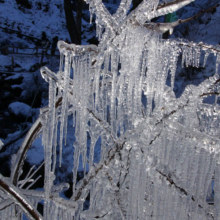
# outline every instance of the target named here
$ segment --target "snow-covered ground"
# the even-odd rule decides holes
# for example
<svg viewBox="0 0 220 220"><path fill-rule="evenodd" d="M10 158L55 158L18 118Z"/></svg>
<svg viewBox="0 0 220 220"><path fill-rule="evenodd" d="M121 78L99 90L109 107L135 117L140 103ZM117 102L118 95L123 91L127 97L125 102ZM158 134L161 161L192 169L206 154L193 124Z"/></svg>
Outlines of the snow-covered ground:
<svg viewBox="0 0 220 220"><path fill-rule="evenodd" d="M23 8L21 11L19 8L20 5L16 3L16 0L12 0L8 1L3 2L5 3L0 3L1 7L0 14L1 27L7 27L14 30L21 30L23 34L29 35L41 39L41 34L44 30L51 41L53 36L59 36L59 39L64 39L62 40L68 39L68 32L65 26L65 15L62 6L62 2L59 0L53 0L53 4L49 4L49 2L45 0L40 1L36 0L31 1L32 8L30 9ZM16 37L10 36L11 40L12 40ZM45 9L49 6L48 12L47 9ZM39 5L40 2L41 8Z"/></svg>

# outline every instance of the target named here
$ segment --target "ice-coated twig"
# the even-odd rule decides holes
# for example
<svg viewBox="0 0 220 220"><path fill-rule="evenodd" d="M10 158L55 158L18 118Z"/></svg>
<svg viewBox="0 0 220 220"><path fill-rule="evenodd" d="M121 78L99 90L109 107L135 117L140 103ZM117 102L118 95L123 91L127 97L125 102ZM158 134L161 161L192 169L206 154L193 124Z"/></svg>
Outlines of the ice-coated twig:
<svg viewBox="0 0 220 220"><path fill-rule="evenodd" d="M6 199L0 202L0 211L4 210L6 208L14 203L15 202L11 199Z"/></svg>
<svg viewBox="0 0 220 220"><path fill-rule="evenodd" d="M88 109L87 109L90 114L99 122L100 126L104 128L105 129L107 133L109 133L112 139L115 144L117 143L116 137L117 135L113 133L112 132L110 126L96 115L92 110Z"/></svg>
<svg viewBox="0 0 220 220"><path fill-rule="evenodd" d="M120 21L123 21L126 16L127 13L131 5L131 2L133 1L129 0L122 0L120 3L120 4L116 12L113 16L117 21L120 25Z"/></svg>
<svg viewBox="0 0 220 220"><path fill-rule="evenodd" d="M72 53L72 55L77 55L88 52L92 54L90 55L95 55L99 53L99 50L97 46L95 45L81 45L69 44L63 41L58 41L58 48L61 54L66 54L67 50L68 51Z"/></svg>
<svg viewBox="0 0 220 220"><path fill-rule="evenodd" d="M155 31L159 33L164 33L168 31L169 31L169 34L172 34L173 32L174 27L178 26L179 25L190 21L196 19L200 16L207 12L212 11L216 8L220 6L219 5L218 3L217 5L202 11L195 15L186 19L181 20L181 19L176 20L178 21L163 23L157 23L149 22L142 25L142 26L147 28L153 31ZM137 20L133 23L136 25L141 25ZM132 23L132 20L129 21ZM205 48L205 45L204 46Z"/></svg>
<svg viewBox="0 0 220 220"><path fill-rule="evenodd" d="M20 182L19 188L22 188L26 183L30 181L30 180L40 169L43 165L44 165L45 161L42 163L41 164L30 176L31 171L34 169L35 165L31 167L31 168L26 176L24 180L20 181L19 180L18 185L19 183Z"/></svg>
<svg viewBox="0 0 220 220"><path fill-rule="evenodd" d="M96 168L89 172L87 176L77 184L75 193L74 194L71 199L71 200L76 201L78 201L80 198L82 194L85 190L87 185L90 184L91 180L96 177L101 170L106 166L115 158L115 155L118 151L119 153L121 149L123 149L125 142L121 143L123 144L116 144L108 153L109 156L108 157L103 163L98 164Z"/></svg>
<svg viewBox="0 0 220 220"><path fill-rule="evenodd" d="M163 5L159 5L155 11L156 12L152 12L147 16L148 20L152 20L150 19L157 17L170 13L174 12L187 5L195 1L196 0L178 0L174 1L167 3Z"/></svg>
<svg viewBox="0 0 220 220"><path fill-rule="evenodd" d="M148 22L152 19L166 14L171 13L178 10L196 0L178 0L163 4L158 5L158 1L156 0L152 1L152 3L149 1L143 1L136 9L131 12L127 18L126 23L129 19L131 23L137 21L141 22L141 24L144 24L147 20ZM151 3L151 8L149 8L150 5L146 7L147 4L149 4ZM155 9L155 4L157 4L156 8ZM138 18L140 17L141 19ZM152 7L153 5L153 9Z"/></svg>
<svg viewBox="0 0 220 220"><path fill-rule="evenodd" d="M26 189L28 189L35 184L38 180L39 179L42 177L41 175L39 176L35 179L33 181L30 185L28 185Z"/></svg>
<svg viewBox="0 0 220 220"><path fill-rule="evenodd" d="M30 219L37 220L43 220L42 216L39 213L31 204L28 200L21 192L20 190L13 185L4 177L0 174L0 187L6 192L7 192L10 198L21 207Z"/></svg>
<svg viewBox="0 0 220 220"><path fill-rule="evenodd" d="M20 172L20 170L24 162L24 160L26 157L28 149L32 146L31 145L35 139L39 134L42 128L41 118L38 118L31 128L28 132L17 154L16 155L16 159L14 164L13 165L10 178L14 185L17 185L17 182L19 178Z"/></svg>
<svg viewBox="0 0 220 220"><path fill-rule="evenodd" d="M215 54L218 53L220 53L220 49L219 45L214 46L206 44L206 43L201 42L197 44L193 42L191 42L184 40L180 40L182 41L177 41L177 43L180 47L187 46L185 47L196 48L200 48L204 51L208 51L208 50ZM172 42L173 40L171 39L169 40L168 41L168 42Z"/></svg>
<svg viewBox="0 0 220 220"><path fill-rule="evenodd" d="M29 177L30 174L33 169L34 169L35 165L33 165L25 177L24 180L20 180L18 183L18 187L21 188L22 188L24 184L28 182L30 180Z"/></svg>
<svg viewBox="0 0 220 220"><path fill-rule="evenodd" d="M173 32L174 27L178 26L181 22L181 20L179 20L174 22L168 23L147 23L142 26L146 28L147 28L153 31L156 31L158 33L164 33L168 31L169 31L169 34L172 34Z"/></svg>

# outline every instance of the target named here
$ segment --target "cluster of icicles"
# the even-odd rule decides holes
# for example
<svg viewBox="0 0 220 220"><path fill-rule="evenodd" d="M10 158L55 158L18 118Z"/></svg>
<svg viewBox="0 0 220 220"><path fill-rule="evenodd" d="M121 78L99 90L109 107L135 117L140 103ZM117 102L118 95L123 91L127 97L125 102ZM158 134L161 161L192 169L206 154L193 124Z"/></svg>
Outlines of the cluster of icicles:
<svg viewBox="0 0 220 220"><path fill-rule="evenodd" d="M137 27L135 31L128 27L114 42L101 50L93 46L79 47L60 42L59 47L61 54L60 71L56 74L44 69L41 73L49 83L49 106L47 115L42 113L42 120L44 124L43 142L45 147L45 190L48 194L46 200L49 199L55 177L55 168L57 164L57 145L59 149L59 164L62 165L62 150L68 131L67 126L70 114L75 128L75 133L67 135L75 136L73 160L73 195L71 200L78 203L73 219L94 219L98 217L111 220L116 219L168 219L209 219L219 215L220 183L217 178L220 173L219 164L219 144L217 128L219 124L219 108L202 104L201 94L218 78L217 74L204 82L197 89L189 86L180 98L176 100L173 90L178 58L182 51L182 62L187 66L192 65L198 67L201 63L201 57L206 61L208 56L212 51L208 49L203 51L200 46L191 46L186 42L181 42L181 47L174 41L164 41L152 32L148 32ZM206 203L207 191L211 181L215 169L215 204L214 209ZM101 142L101 157L98 164L94 164L94 149L98 138ZM77 183L77 173L80 162L84 170L84 179ZM89 209L84 211L84 203L89 194ZM180 112L163 120L169 113L176 110ZM198 109L204 110L204 105L207 110L197 114ZM88 147L88 135L92 142ZM170 77L170 87L166 84ZM219 63L219 54L217 58L217 68ZM204 135L201 131L209 133Z"/></svg>

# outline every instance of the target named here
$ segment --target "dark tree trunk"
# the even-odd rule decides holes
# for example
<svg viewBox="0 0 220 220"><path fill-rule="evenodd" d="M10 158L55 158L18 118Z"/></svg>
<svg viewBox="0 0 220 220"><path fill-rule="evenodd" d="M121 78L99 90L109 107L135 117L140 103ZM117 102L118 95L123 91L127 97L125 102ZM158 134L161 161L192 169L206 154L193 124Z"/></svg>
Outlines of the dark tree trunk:
<svg viewBox="0 0 220 220"><path fill-rule="evenodd" d="M64 8L66 19L66 23L67 27L71 40L72 43L77 44L81 44L81 32L78 32L78 28L77 28L75 20L73 16L71 2L71 0L64 0Z"/></svg>
<svg viewBox="0 0 220 220"><path fill-rule="evenodd" d="M78 33L81 33L82 14L83 4L83 0L77 0L77 11L76 24ZM80 38L80 45L81 43L81 36Z"/></svg>

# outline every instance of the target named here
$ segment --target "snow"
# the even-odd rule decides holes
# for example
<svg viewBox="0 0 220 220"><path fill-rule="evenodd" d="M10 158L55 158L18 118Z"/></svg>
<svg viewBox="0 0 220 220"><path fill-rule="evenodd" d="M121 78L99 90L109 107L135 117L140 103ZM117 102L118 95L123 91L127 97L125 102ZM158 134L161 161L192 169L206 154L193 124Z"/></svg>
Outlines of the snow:
<svg viewBox="0 0 220 220"><path fill-rule="evenodd" d="M2 148L4 144L0 138L0 151L1 149Z"/></svg>
<svg viewBox="0 0 220 220"><path fill-rule="evenodd" d="M63 39L65 40L68 33L66 29L62 28L65 23L65 14L58 9L55 5L55 1L51 5L49 13L43 11L44 7L40 10L37 9L37 2L40 2L36 0L31 1L32 6L32 10L28 10L26 13L18 9L18 5L15 0L5 1L5 3L1 5L0 17L2 21L6 20L9 28L17 30L18 25L22 30L22 34L31 35L40 39L42 31L46 31L47 34L50 40L52 40L52 36L59 36L59 39ZM47 1L41 1L41 5L47 4ZM57 5L61 5L62 2L57 1ZM59 31L64 29L62 32ZM2 26L5 27L5 25Z"/></svg>
<svg viewBox="0 0 220 220"><path fill-rule="evenodd" d="M41 164L44 159L44 149L42 145L42 141L41 138L43 137L39 136L40 137L36 138L32 144L32 145L28 152L27 157L27 161L28 161L30 165L36 165Z"/></svg>
<svg viewBox="0 0 220 220"><path fill-rule="evenodd" d="M0 67L1 69L5 67L6 66L10 66L12 61L11 62L11 57L4 55L0 54Z"/></svg>
<svg viewBox="0 0 220 220"><path fill-rule="evenodd" d="M31 111L31 107L28 105L24 103L20 102L14 102L10 104L9 107L8 107L10 111L14 114L18 116L20 115L28 117L29 116Z"/></svg>

